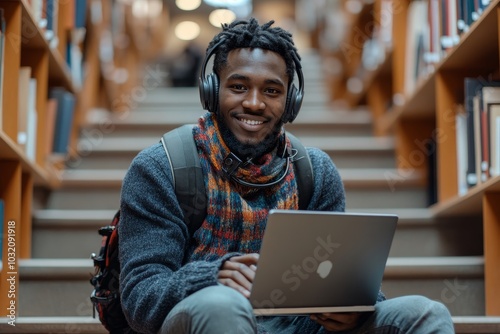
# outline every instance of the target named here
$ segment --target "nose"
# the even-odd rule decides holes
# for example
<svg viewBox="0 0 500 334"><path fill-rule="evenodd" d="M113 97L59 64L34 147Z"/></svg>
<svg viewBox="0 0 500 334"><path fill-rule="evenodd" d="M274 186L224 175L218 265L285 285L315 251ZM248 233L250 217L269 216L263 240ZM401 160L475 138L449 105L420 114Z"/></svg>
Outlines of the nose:
<svg viewBox="0 0 500 334"><path fill-rule="evenodd" d="M264 110L266 106L258 90L254 89L255 90L251 90L246 94L245 98L242 103L242 106L247 109L255 111L262 110Z"/></svg>

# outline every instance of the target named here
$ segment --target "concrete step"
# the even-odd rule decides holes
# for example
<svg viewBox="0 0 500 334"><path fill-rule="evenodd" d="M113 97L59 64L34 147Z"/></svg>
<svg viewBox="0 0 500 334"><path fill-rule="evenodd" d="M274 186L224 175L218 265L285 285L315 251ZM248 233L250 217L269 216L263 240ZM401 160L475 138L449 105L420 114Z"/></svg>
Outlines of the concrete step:
<svg viewBox="0 0 500 334"><path fill-rule="evenodd" d="M421 176L417 173L403 173L404 179L393 180L394 175L400 175L400 171L388 169L358 169L339 169L346 191L346 201L348 209L365 208L416 208L427 207L427 193ZM97 210L118 208L122 181L126 173L126 169L89 170L69 169L64 171L62 186L51 193L45 200L43 204L45 209L74 209Z"/></svg>
<svg viewBox="0 0 500 334"><path fill-rule="evenodd" d="M0 333L55 333L69 333L92 334L108 333L96 318L85 316L80 317L25 317L19 318L16 322L16 326L11 328L0 328ZM454 316L453 319L455 331L456 334L489 334L500 333L500 317L490 316Z"/></svg>
<svg viewBox="0 0 500 334"><path fill-rule="evenodd" d="M480 217L456 217L452 219L436 219L432 217L428 209L392 209L382 210L378 209L371 212L380 213L393 213L400 217L390 253L390 257L401 257L416 256L420 257L482 255L482 226ZM99 251L101 239L97 232L99 228L110 223L117 210L35 210L33 218L32 253L34 258L78 258L89 257L91 253ZM358 210L358 212L368 212L365 210Z"/></svg>
<svg viewBox="0 0 500 334"><path fill-rule="evenodd" d="M484 293L483 274L484 262L482 257L443 257L419 258L389 258L387 264L382 287L387 296L391 298L403 295L418 294L425 295L432 299L442 301L454 316L477 316L484 315ZM89 299L92 288L89 282L90 274L94 271L91 259L31 259L19 261L20 282L19 293L19 317L62 316L92 316L92 305Z"/></svg>
<svg viewBox="0 0 500 334"><path fill-rule="evenodd" d="M329 155L338 168L357 168L367 166L374 168L393 168L396 166L394 150L394 142L392 138L353 137L334 137L330 138L314 136L301 136L300 139L305 146L316 147L321 149ZM143 149L159 141L161 134L152 135L148 133L149 137L138 137L131 141L129 137L104 137L93 149L86 152L81 151L79 156L67 161L67 168L90 169L127 169L133 158Z"/></svg>
<svg viewBox="0 0 500 334"><path fill-rule="evenodd" d="M387 265L382 284L382 290L388 298L412 294L423 295L441 302L446 305L452 315L459 315L476 316L485 314L484 283L484 260L481 256L474 257L468 256L466 257L435 257L411 258L401 257L388 259Z"/></svg>

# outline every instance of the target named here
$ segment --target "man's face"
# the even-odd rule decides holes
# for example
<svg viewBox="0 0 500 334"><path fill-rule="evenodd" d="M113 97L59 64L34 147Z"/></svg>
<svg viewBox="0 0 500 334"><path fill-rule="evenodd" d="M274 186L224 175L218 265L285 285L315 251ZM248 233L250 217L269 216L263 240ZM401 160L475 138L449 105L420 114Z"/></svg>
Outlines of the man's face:
<svg viewBox="0 0 500 334"><path fill-rule="evenodd" d="M257 145L267 139L275 138L281 124L281 118L285 108L288 79L285 61L279 54L268 50L243 48L233 50L228 54L227 65L219 74L220 86L219 92L220 106L219 110L220 116L224 121L226 126L240 143L246 145Z"/></svg>

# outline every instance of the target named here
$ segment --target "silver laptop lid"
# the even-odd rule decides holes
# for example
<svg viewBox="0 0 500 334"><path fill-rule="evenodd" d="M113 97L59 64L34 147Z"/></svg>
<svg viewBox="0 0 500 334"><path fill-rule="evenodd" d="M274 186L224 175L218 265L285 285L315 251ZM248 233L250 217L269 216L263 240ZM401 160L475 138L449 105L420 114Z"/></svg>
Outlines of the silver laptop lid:
<svg viewBox="0 0 500 334"><path fill-rule="evenodd" d="M361 311L372 310L377 297L398 220L398 216L387 214L352 213L287 210L271 210L269 215L250 299L257 314L280 314L311 313L307 309L328 312L357 310Z"/></svg>

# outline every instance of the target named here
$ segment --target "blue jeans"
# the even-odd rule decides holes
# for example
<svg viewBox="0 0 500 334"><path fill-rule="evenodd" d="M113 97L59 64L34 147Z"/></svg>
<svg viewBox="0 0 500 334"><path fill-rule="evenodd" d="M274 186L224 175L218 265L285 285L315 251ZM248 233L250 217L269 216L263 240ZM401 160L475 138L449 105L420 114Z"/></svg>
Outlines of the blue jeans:
<svg viewBox="0 0 500 334"><path fill-rule="evenodd" d="M307 316L255 317L250 304L246 298L234 289L219 285L203 289L189 296L174 307L165 320L159 333L226 334L269 333L290 334L294 333L301 334L308 333L315 334L330 333ZM390 334L408 333L423 334L441 333L440 334L455 333L449 310L442 304L421 296L405 296L386 300L375 305L377 310L362 315L362 320L356 329L341 333Z"/></svg>

